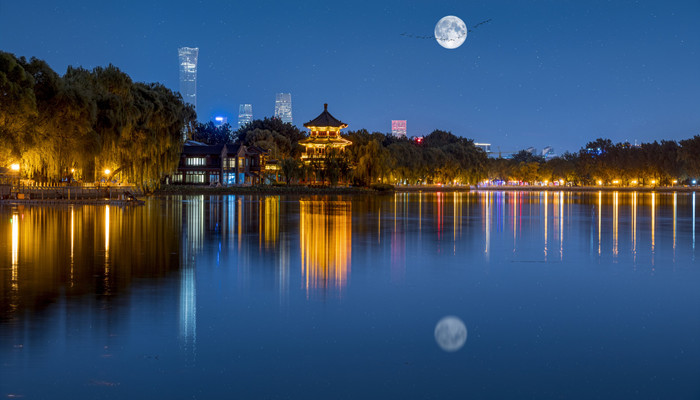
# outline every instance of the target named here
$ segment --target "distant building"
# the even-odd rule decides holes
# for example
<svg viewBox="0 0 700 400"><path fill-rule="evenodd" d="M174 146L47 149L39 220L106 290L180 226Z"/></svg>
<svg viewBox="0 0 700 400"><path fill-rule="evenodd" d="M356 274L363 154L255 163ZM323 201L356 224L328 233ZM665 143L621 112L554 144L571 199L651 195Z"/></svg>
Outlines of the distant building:
<svg viewBox="0 0 700 400"><path fill-rule="evenodd" d="M308 163L314 160L324 161L330 149L335 149L342 151L352 142L340 136L340 130L349 126L334 117L327 111L328 104L324 104L324 111L317 117L303 125L310 130L310 134L308 138L299 141L300 145L304 146L305 150L302 156L302 161Z"/></svg>
<svg viewBox="0 0 700 400"><path fill-rule="evenodd" d="M392 120L392 135L398 138L405 138L407 135L407 121L405 120Z"/></svg>
<svg viewBox="0 0 700 400"><path fill-rule="evenodd" d="M178 48L179 62L179 81L180 93L185 103L192 104L196 111L197 103L197 77L198 49L199 48L182 47Z"/></svg>
<svg viewBox="0 0 700 400"><path fill-rule="evenodd" d="M239 104L238 125L239 129L244 126L248 123L253 121L253 117L252 106L251 104Z"/></svg>
<svg viewBox="0 0 700 400"><path fill-rule="evenodd" d="M546 159L552 158L556 156L556 155L552 146L547 146L543 148L540 154L540 155Z"/></svg>
<svg viewBox="0 0 700 400"><path fill-rule="evenodd" d="M277 93L275 103L275 117L280 119L286 123L293 123L292 112L292 108L291 93Z"/></svg>
<svg viewBox="0 0 700 400"><path fill-rule="evenodd" d="M474 144L477 148L481 148L485 153L490 154L491 152L491 144L489 143L474 143Z"/></svg>
<svg viewBox="0 0 700 400"><path fill-rule="evenodd" d="M220 116L216 116L214 120L214 124L216 127L220 127L228 123L227 118L228 117Z"/></svg>
<svg viewBox="0 0 700 400"><path fill-rule="evenodd" d="M528 147L525 151L533 155L537 155L537 149L534 147Z"/></svg>

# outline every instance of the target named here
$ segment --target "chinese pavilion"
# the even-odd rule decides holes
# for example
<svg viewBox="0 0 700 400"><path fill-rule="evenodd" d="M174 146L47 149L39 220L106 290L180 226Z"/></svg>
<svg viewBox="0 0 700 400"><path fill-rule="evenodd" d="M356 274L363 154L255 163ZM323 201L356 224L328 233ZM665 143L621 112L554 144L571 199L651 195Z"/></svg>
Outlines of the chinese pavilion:
<svg viewBox="0 0 700 400"><path fill-rule="evenodd" d="M302 153L302 161L309 162L315 159L323 160L330 149L337 149L342 152L345 147L351 144L352 142L340 136L340 130L347 127L348 125L340 121L331 115L327 109L328 105L324 103L324 111L316 118L303 125L310 130L310 134L308 138L299 141L299 144L305 147L304 155Z"/></svg>

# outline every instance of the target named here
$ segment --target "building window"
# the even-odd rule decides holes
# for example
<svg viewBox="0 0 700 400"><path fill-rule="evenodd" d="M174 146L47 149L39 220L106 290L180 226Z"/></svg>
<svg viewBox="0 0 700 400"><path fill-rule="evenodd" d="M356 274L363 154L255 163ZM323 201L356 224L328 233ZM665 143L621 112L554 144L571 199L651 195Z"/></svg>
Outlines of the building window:
<svg viewBox="0 0 700 400"><path fill-rule="evenodd" d="M205 166L206 164L206 158L200 157L194 157L192 158L187 158L186 161L186 165L189 166Z"/></svg>
<svg viewBox="0 0 700 400"><path fill-rule="evenodd" d="M235 168L235 163L236 159L234 158L227 158L225 159L224 168L229 169Z"/></svg>
<svg viewBox="0 0 700 400"><path fill-rule="evenodd" d="M178 173L171 176L171 183L181 183L182 181L182 175Z"/></svg>
<svg viewBox="0 0 700 400"><path fill-rule="evenodd" d="M219 174L211 174L209 178L210 178L210 183L218 183L219 181Z"/></svg>
<svg viewBox="0 0 700 400"><path fill-rule="evenodd" d="M204 180L205 172L201 171L187 171L185 182L188 183L204 183Z"/></svg>

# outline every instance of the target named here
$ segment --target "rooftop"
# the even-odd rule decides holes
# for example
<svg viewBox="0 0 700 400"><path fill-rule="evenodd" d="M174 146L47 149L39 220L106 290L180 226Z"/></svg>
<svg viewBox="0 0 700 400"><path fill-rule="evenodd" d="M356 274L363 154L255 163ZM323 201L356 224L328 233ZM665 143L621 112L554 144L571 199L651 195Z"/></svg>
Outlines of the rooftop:
<svg viewBox="0 0 700 400"><path fill-rule="evenodd" d="M329 104L325 103L324 106L324 111L317 117L315 119L304 124L304 126L308 128L315 127L333 127L344 128L348 126L348 125L337 119L330 114L327 109Z"/></svg>

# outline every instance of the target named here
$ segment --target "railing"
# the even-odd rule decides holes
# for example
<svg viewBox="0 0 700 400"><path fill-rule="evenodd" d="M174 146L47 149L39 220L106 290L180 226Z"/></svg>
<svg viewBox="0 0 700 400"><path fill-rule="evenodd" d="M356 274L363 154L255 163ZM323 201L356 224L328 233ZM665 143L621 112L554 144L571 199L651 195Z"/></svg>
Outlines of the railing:
<svg viewBox="0 0 700 400"><path fill-rule="evenodd" d="M0 185L0 199L30 199L41 200L60 199L71 200L94 199L101 199L118 200L124 196L135 195L141 195L142 193L134 187L122 185L97 186L79 185L64 186L42 185L28 185L20 184L18 185Z"/></svg>

